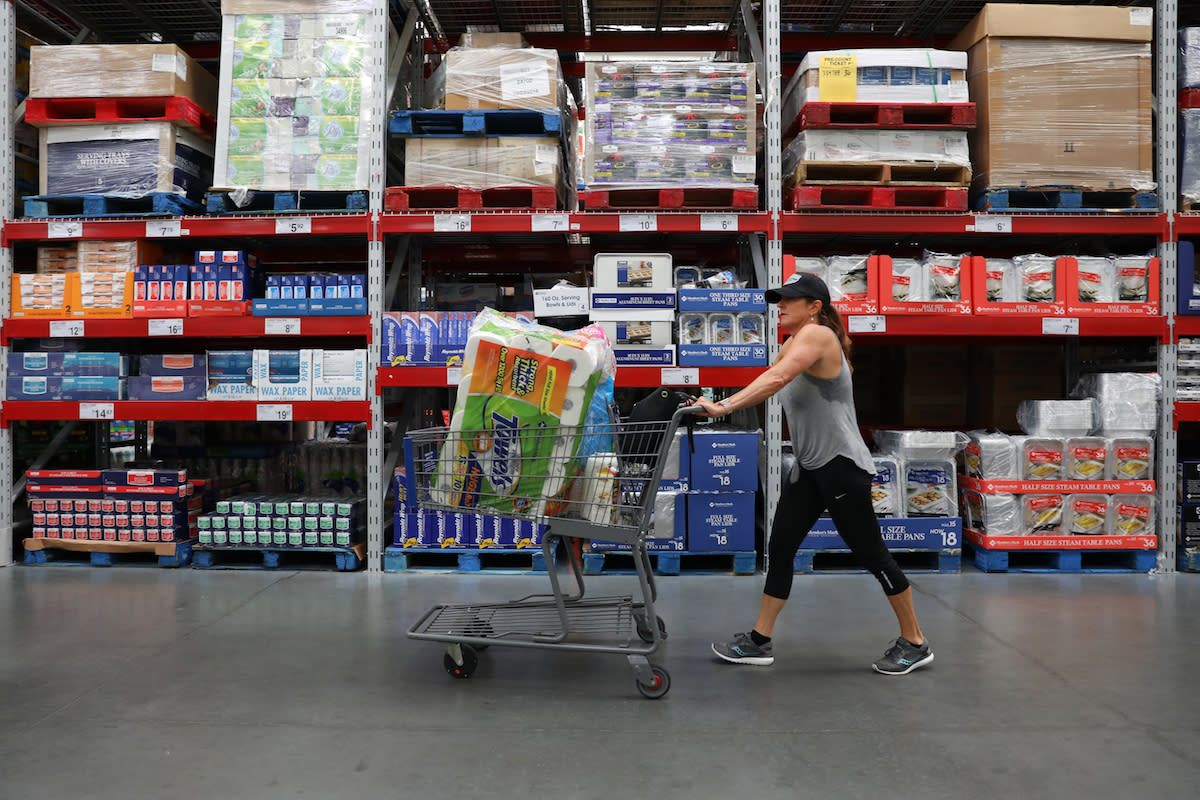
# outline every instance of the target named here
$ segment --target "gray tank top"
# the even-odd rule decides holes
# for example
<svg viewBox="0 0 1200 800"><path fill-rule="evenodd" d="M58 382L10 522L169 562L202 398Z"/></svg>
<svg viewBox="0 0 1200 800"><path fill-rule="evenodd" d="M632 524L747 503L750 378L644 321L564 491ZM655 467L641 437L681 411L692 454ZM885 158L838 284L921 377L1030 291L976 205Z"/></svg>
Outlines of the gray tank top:
<svg viewBox="0 0 1200 800"><path fill-rule="evenodd" d="M822 379L803 372L781 390L780 397L791 434L797 464L804 469L818 469L841 454L869 473L875 474L874 462L858 428L849 366L843 353L841 371L835 379Z"/></svg>

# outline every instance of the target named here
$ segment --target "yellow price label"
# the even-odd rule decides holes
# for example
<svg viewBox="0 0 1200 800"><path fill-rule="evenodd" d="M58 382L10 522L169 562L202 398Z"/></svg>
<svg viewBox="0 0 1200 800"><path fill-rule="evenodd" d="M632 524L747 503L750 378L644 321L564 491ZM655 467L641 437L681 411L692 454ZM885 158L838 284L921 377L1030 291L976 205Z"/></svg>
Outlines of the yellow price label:
<svg viewBox="0 0 1200 800"><path fill-rule="evenodd" d="M856 82L857 74L856 55L830 55L819 57L819 101L824 102L856 102Z"/></svg>

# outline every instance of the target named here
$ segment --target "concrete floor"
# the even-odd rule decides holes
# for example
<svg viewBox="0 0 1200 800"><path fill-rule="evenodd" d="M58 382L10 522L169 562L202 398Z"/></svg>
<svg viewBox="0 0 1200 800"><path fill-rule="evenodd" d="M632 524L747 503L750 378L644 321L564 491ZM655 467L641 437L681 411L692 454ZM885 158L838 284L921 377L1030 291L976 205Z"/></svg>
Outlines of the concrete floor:
<svg viewBox="0 0 1200 800"><path fill-rule="evenodd" d="M708 642L752 624L762 578L687 575L662 579L660 605L671 634L659 661L670 669L674 687L661 702L641 699L622 657L492 647L469 681L445 675L440 645L406 639L405 629L435 601L504 600L544 588L545 577L238 572L120 568L0 568L0 798L110 798L690 798L1136 798L1195 797L1200 786L1200 575L913 575L922 622L938 656L931 668L900 679L875 675L868 667L896 634L875 580L865 576L797 576L796 593L778 629L774 668L739 667L714 661ZM592 591L626 591L627 578L595 578Z"/></svg>

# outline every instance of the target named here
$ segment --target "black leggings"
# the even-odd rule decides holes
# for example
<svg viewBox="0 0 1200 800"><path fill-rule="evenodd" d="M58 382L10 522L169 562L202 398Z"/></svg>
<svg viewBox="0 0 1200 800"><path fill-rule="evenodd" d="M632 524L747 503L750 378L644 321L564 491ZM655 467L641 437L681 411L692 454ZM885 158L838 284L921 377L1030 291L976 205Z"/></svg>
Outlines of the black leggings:
<svg viewBox="0 0 1200 800"><path fill-rule="evenodd" d="M839 533L860 564L877 578L887 596L897 595L909 588L909 583L885 545L878 522L874 514L871 493L871 476L848 458L839 456L816 470L799 469L799 479L784 486L775 514L768 548L769 560L764 593L779 600L788 598L792 587L795 554L824 509L828 509Z"/></svg>

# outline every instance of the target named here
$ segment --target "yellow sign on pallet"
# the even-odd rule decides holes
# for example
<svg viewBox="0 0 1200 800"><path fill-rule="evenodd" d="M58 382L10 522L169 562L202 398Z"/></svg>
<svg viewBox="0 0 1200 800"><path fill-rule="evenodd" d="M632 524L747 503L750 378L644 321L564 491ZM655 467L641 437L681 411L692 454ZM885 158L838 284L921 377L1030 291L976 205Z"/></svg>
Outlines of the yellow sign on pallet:
<svg viewBox="0 0 1200 800"><path fill-rule="evenodd" d="M819 101L824 102L855 102L857 73L856 56L850 55L830 55L819 57Z"/></svg>

